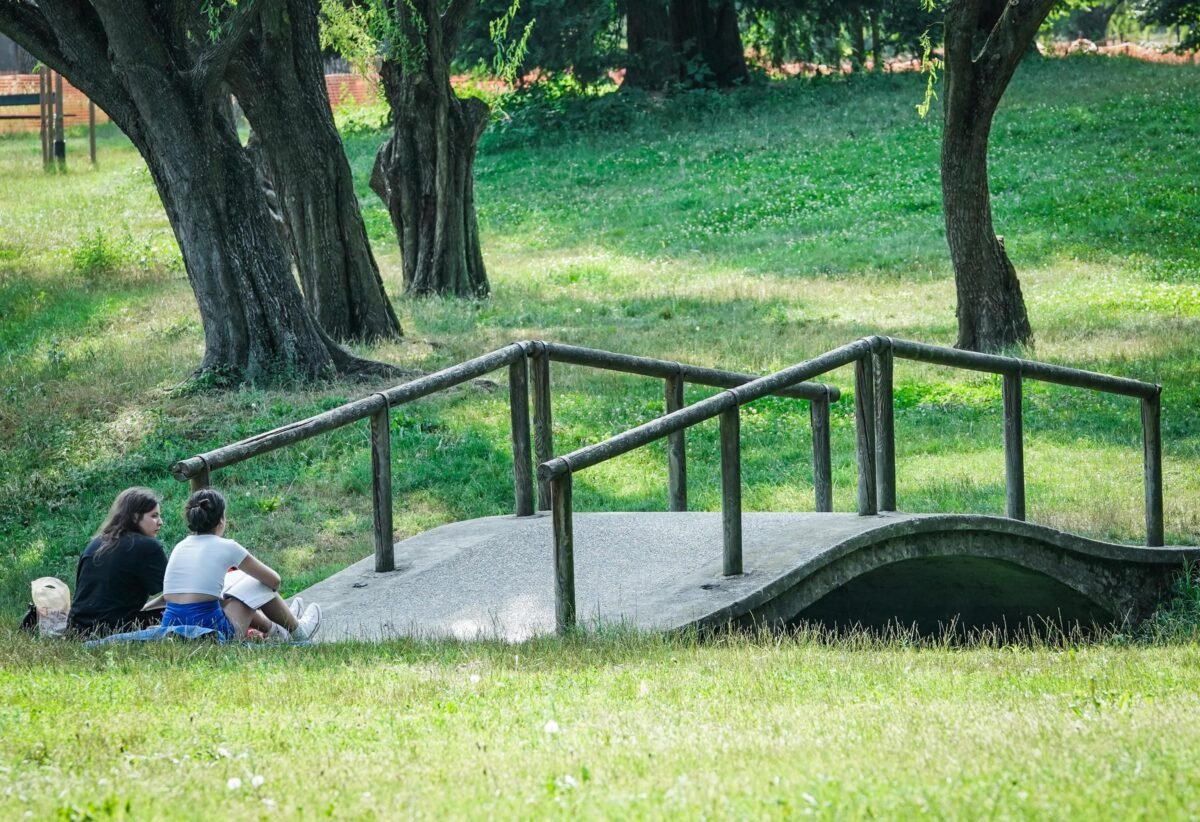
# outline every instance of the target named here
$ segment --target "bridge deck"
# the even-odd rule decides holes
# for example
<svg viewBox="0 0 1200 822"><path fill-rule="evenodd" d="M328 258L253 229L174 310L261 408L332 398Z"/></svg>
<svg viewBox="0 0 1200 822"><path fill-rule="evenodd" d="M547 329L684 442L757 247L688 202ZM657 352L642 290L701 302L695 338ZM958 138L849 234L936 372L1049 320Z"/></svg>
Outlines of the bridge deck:
<svg viewBox="0 0 1200 822"><path fill-rule="evenodd" d="M1031 567L1049 575L1078 573L1079 560L1099 568L1099 581L1085 579L1078 587L1129 586L1129 580L1112 569L1130 567L1152 570L1149 595L1162 586L1166 568L1177 572L1184 559L1197 559L1198 549L1146 549L1091 541L1037 526L994 517L894 514L865 517L847 513L747 513L743 520L744 575L728 579L721 575L722 534L720 513L576 513L574 519L577 604L580 624L624 624L661 631L693 624L718 625L752 611L776 618L787 616L771 603L788 600L793 606L887 561L924 556L922 546L941 534L940 557L958 554L957 541L970 548L966 553L993 555L1002 542L999 558L1022 560L1022 552L1035 554ZM544 513L533 517L492 517L447 524L396 544L396 572L376 574L370 556L301 593L308 600L321 603L326 618L319 639L384 639L396 636L521 639L554 631L551 519ZM820 578L821 584L800 595L797 583ZM891 545L889 558L870 553L881 544Z"/></svg>

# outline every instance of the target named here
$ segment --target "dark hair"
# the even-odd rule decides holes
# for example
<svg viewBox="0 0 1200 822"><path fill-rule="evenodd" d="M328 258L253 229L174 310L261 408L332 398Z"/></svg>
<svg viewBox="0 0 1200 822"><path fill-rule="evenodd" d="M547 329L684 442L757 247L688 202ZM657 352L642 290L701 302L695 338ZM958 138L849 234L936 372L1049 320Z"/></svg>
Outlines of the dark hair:
<svg viewBox="0 0 1200 822"><path fill-rule="evenodd" d="M106 519L96 535L102 541L96 550L97 554L112 548L126 534L140 532L138 526L142 518L160 505L161 499L154 491L143 487L132 487L121 492L114 501Z"/></svg>
<svg viewBox="0 0 1200 822"><path fill-rule="evenodd" d="M198 534L204 534L211 533L217 526L223 518L226 508L225 498L218 492L212 489L203 489L193 493L189 498L185 507L185 515L190 532Z"/></svg>

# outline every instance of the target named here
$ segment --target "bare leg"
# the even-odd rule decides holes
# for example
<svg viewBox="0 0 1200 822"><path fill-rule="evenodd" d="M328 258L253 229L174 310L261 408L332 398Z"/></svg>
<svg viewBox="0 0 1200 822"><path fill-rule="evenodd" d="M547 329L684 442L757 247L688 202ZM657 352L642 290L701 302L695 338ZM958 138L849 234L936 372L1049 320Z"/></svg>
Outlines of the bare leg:
<svg viewBox="0 0 1200 822"><path fill-rule="evenodd" d="M244 639L248 628L252 626L252 622L257 613L240 601L233 598L222 599L221 605L226 617L235 629L235 639Z"/></svg>
<svg viewBox="0 0 1200 822"><path fill-rule="evenodd" d="M276 595L273 599L261 606L260 613L267 619L281 626L289 632L293 631L298 627L298 623L292 611L280 596Z"/></svg>

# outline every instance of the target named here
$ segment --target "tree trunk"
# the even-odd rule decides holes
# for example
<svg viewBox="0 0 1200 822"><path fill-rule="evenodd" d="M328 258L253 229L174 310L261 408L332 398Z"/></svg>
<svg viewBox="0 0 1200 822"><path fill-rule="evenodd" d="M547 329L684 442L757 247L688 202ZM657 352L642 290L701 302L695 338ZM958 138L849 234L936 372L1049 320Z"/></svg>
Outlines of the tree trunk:
<svg viewBox="0 0 1200 822"><path fill-rule="evenodd" d="M715 85L721 88L726 88L748 81L749 75L738 25L736 8L732 0L717 0L715 7L710 0L671 0L671 17L675 47L679 58L682 82L686 85Z"/></svg>
<svg viewBox="0 0 1200 822"><path fill-rule="evenodd" d="M450 85L448 61L439 61L431 48L421 71L405 72L397 62L384 61L381 74L393 117L393 136L379 149L370 185L384 201L400 241L405 291L417 295L441 294L474 297L487 296L489 286L482 257L473 194L473 166L477 144L487 123L488 105L475 98L457 99Z"/></svg>
<svg viewBox="0 0 1200 822"><path fill-rule="evenodd" d="M977 351L996 351L1031 342L1032 334L1015 268L1007 256L1002 239L994 234L988 186L987 147L992 116L990 112L968 121L951 124L948 116L943 141L941 166L946 234L954 269L957 295L958 348Z"/></svg>
<svg viewBox="0 0 1200 822"><path fill-rule="evenodd" d="M200 312L207 347L199 370L215 374L221 381L269 381L279 378L320 378L336 373L391 372L389 367L357 359L334 343L322 330L305 306L293 276L287 251L271 219L265 199L231 121L221 79L229 56L266 0L246 0L222 8L222 36L215 42L194 35L210 25L191 3L111 1L62 8L48 0L35 4L0 3L0 27L40 60L61 73L109 114L145 158L178 242Z"/></svg>
<svg viewBox="0 0 1200 822"><path fill-rule="evenodd" d="M957 347L977 351L995 351L1032 342L1032 333L1015 270L993 228L987 169L987 147L994 113L1016 68L1055 0L1029 0L1003 3L992 0L950 0L945 15L944 123L941 168L946 236L955 273L959 333Z"/></svg>
<svg viewBox="0 0 1200 822"><path fill-rule="evenodd" d="M669 0L628 0L626 41L627 39L628 59L622 86L662 92L680 80L680 67L673 44Z"/></svg>
<svg viewBox="0 0 1200 822"><path fill-rule="evenodd" d="M872 8L869 12L870 27L871 27L873 69L874 73L883 71L884 65L883 45L882 28L880 20L880 11L876 8Z"/></svg>
<svg viewBox="0 0 1200 822"><path fill-rule="evenodd" d="M848 26L851 43L852 63L855 70L860 71L864 69L867 59L867 53L864 27L865 23L863 12L858 8L851 12L850 20Z"/></svg>
<svg viewBox="0 0 1200 822"><path fill-rule="evenodd" d="M366 233L345 152L332 118L324 77L318 35L317 5L311 0L290 0L261 15L261 20L229 66L228 81L261 143L265 174L275 194L308 306L324 329L337 340L368 341L401 336L400 324L388 299Z"/></svg>

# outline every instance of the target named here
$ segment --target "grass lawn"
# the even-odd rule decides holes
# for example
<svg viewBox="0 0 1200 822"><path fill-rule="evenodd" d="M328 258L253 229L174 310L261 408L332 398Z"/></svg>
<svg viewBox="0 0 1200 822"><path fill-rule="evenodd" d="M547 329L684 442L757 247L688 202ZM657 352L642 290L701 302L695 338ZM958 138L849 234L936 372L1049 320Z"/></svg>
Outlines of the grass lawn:
<svg viewBox="0 0 1200 822"><path fill-rule="evenodd" d="M397 643L310 649L120 648L96 652L0 636L0 817L263 816L273 807L309 816L496 815L882 816L1189 817L1197 815L1197 646L1112 643L1073 648L950 648L737 637L710 644L623 636L513 646ZM398 252L383 207L365 187L379 133L347 140L374 245L408 337L360 353L433 371L519 338L543 338L764 374L871 332L947 344L954 342L954 291L940 216L937 116L919 121L920 77L782 83L729 95L697 95L569 131L570 136L487 134L477 162L477 200L493 295L488 301L400 300ZM75 559L120 488L143 483L165 494L164 544L182 539L184 488L166 473L172 461L337 405L378 388L346 383L185 396L173 391L202 357L200 322L170 231L142 160L119 133L102 129L98 168L89 168L82 138L69 141L70 173L42 175L36 137L0 137L0 617L15 622L33 578L49 572L72 581ZM1022 65L995 121L990 162L996 223L1021 277L1040 359L1162 383L1166 541L1200 544L1200 119L1200 69L1081 57ZM231 534L283 572L286 592L296 591L370 553L370 456L366 424L215 473L214 482L231 497ZM1143 530L1139 415L1135 401L1029 382L1024 400L1029 519L1099 538L1138 542ZM902 510L999 513L1004 509L999 378L897 363L898 500ZM397 538L455 519L509 512L512 498L506 396L472 389L396 409L392 426ZM813 508L807 406L773 397L743 409L743 500L748 511ZM661 414L659 382L557 365L553 376L557 449L561 453ZM578 475L575 510L664 510L665 452L660 443ZM697 510L720 506L715 422L688 433L690 502ZM834 508L854 509L853 405L847 398L833 407ZM851 389L848 368L829 379Z"/></svg>

